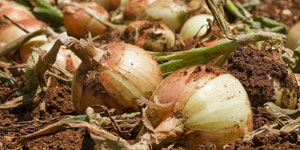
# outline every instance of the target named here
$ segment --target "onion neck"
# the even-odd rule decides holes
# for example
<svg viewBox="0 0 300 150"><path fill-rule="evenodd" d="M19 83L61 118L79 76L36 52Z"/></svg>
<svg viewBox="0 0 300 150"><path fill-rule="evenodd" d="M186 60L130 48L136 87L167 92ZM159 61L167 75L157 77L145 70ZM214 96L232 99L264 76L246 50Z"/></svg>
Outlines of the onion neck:
<svg viewBox="0 0 300 150"><path fill-rule="evenodd" d="M99 53L94 49L96 49L93 44L91 38L90 38L86 40L82 39L78 40L75 38L67 36L67 34L66 33L62 33L59 37L59 38L64 45L65 45L67 49L69 49L77 56L81 59L83 66L84 64L87 68L91 68L94 67L98 65L98 62L93 58Z"/></svg>

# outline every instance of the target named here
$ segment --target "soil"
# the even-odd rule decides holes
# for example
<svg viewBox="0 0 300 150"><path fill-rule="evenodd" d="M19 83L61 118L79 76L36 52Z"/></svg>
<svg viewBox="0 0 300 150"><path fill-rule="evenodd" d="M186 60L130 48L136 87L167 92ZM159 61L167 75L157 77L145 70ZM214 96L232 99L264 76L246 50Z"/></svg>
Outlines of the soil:
<svg viewBox="0 0 300 150"><path fill-rule="evenodd" d="M296 22L300 21L300 0L260 0L260 4L257 6L251 9L251 13L254 15L258 15L267 17L273 19L277 21L285 24L290 27L295 24L296 24ZM252 0L234 0L243 3L251 1Z"/></svg>
<svg viewBox="0 0 300 150"><path fill-rule="evenodd" d="M71 100L70 88L63 86L49 88L46 93L38 95L39 99L35 102L30 104L25 107L9 110L0 111L0 149L12 149L14 148L12 144L14 142L22 136L32 133L44 127L53 122L58 121L58 119L65 117L69 115L75 115L73 104ZM67 129L50 135L37 138L23 144L21 149L93 149L94 145L93 141L90 137L85 128L81 128L77 129ZM0 79L0 91L6 92L12 89Z"/></svg>
<svg viewBox="0 0 300 150"><path fill-rule="evenodd" d="M247 92L252 106L256 107L261 106L267 102L276 102L274 97L275 93L274 86L274 80L276 79L280 81L280 86L291 90L295 90L297 93L290 95L285 92L287 98L294 97L299 98L299 88L292 75L288 73L288 66L280 59L278 49L266 50L258 50L256 46L252 45L253 46L240 47L234 52L230 55L228 59L228 63L224 66L232 75L239 79L242 84ZM285 96L280 99L285 100ZM283 107L287 107L287 106L283 104Z"/></svg>

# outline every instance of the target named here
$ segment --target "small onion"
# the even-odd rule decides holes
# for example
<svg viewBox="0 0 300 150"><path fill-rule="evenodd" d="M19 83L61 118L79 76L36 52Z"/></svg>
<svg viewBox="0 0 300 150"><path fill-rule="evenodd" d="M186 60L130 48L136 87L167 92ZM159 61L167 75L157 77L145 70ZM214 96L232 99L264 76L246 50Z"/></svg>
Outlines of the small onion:
<svg viewBox="0 0 300 150"><path fill-rule="evenodd" d="M183 125L181 127L177 126L175 130L180 130L179 128L186 130L183 141L187 146L186 148L193 150L197 148L199 144L205 141L209 141L215 143L219 149L224 145L244 135L252 130L252 112L248 96L240 81L225 71L219 68L206 66L194 66L182 69L170 75L162 81L160 85L153 94L150 100L164 107L162 110L151 106L147 113L154 126L157 126L156 131L164 131L171 128L170 122L174 117L182 123L175 123Z"/></svg>
<svg viewBox="0 0 300 150"><path fill-rule="evenodd" d="M87 107L95 105L103 105L110 108L115 108L116 113L120 113L124 110L129 109L136 111L139 109L135 99L142 97L149 98L162 79L162 74L158 64L151 55L141 48L130 44L119 42L110 43L102 48L103 50L90 46L92 44L83 44L82 39L79 45L70 48L73 52L81 58L82 62L73 79L72 90L72 97L77 113L81 114L84 113ZM97 65L88 63L91 60L97 61ZM78 47L81 47L81 55L77 53ZM89 55L93 58L88 58ZM81 46L83 45L89 45L87 46Z"/></svg>
<svg viewBox="0 0 300 150"><path fill-rule="evenodd" d="M121 2L121 0L93 0L98 4L99 4L105 8L107 10L114 10L118 8Z"/></svg>
<svg viewBox="0 0 300 150"><path fill-rule="evenodd" d="M75 37L80 38L84 37L85 36L90 32L92 36L102 35L106 31L107 27L98 21L82 10L73 6L69 5L65 5L62 7L62 11L64 15L63 21L68 34ZM103 19L106 21L109 21L109 15L107 11L101 6L96 4L97 3L85 2L78 3L84 7L88 8L93 11L94 11L94 14Z"/></svg>
<svg viewBox="0 0 300 150"><path fill-rule="evenodd" d="M9 24L11 25L6 26L1 29L0 30L0 42L7 43L9 43L13 41L26 34L25 32L13 24ZM20 48L20 60L15 60L21 63L26 62L26 61L31 54L31 47L35 45L41 45L48 41L45 35L41 35L31 39L22 46ZM46 24L40 21L36 20L23 20L15 22L23 28L30 32L33 32L43 28L42 27L46 25Z"/></svg>
<svg viewBox="0 0 300 150"><path fill-rule="evenodd" d="M214 17L212 15L204 14L199 14L201 15L197 15L190 18L186 21L181 29L180 33L180 37L184 40L194 37L197 33L197 36L201 36L205 35L208 29L208 21L206 20L213 20Z"/></svg>
<svg viewBox="0 0 300 150"><path fill-rule="evenodd" d="M0 3L0 17L2 17L4 15L8 16L11 19L16 22L17 21L25 20L30 19L35 19L35 18L31 12L25 7L17 3L9 1L3 1L1 2ZM7 22L6 20L5 22Z"/></svg>
<svg viewBox="0 0 300 150"><path fill-rule="evenodd" d="M125 4L125 6L123 14L125 19L130 20L135 20L143 14L144 14L144 11L147 6L157 0L131 0Z"/></svg>
<svg viewBox="0 0 300 150"><path fill-rule="evenodd" d="M177 1L171 0L134 0L127 3L124 10L124 18L130 20L134 20L138 19L142 20L145 19L158 20L162 21L162 23L166 24L170 29L174 31L178 31L184 22L186 14L187 14L187 9L184 3L178 3Z"/></svg>
<svg viewBox="0 0 300 150"><path fill-rule="evenodd" d="M288 33L286 41L286 47L291 48L289 49L295 50L299 45L300 47L300 22L299 22L291 28Z"/></svg>
<svg viewBox="0 0 300 150"><path fill-rule="evenodd" d="M163 24L158 22L148 21L134 21L127 25L122 35L122 37L125 41L136 45L150 51L159 51L157 52L166 51L171 51L175 44L175 35L167 26Z"/></svg>
<svg viewBox="0 0 300 150"><path fill-rule="evenodd" d="M81 62L81 61L73 52L69 50L64 47L61 47L57 54L57 56L56 60L54 64L55 64L63 69L64 69L72 73L73 72L75 72L79 66ZM51 49L55 42L53 41L40 46L41 49L47 52Z"/></svg>
<svg viewBox="0 0 300 150"><path fill-rule="evenodd" d="M172 30L175 31L179 31L181 27L185 20L185 18L187 14L187 9L185 5L172 0L164 0L160 1L157 1L148 6L145 11L146 15L155 20L160 20L165 24Z"/></svg>

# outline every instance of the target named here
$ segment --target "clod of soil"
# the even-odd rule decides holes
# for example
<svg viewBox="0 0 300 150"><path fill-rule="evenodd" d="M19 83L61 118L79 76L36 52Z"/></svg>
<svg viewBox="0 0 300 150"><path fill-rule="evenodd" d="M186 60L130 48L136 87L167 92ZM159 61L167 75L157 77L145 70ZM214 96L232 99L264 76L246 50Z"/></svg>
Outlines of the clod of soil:
<svg viewBox="0 0 300 150"><path fill-rule="evenodd" d="M291 94L286 94L289 92L283 92L284 94L283 98L287 100L292 97L299 99L299 89L296 81L295 83L293 77L288 71L288 66L277 56L280 56L277 50L257 50L255 46L240 47L233 53L229 56L228 61L224 68L238 79L239 79L242 84L247 92L252 106L256 107L261 106L266 102L275 102L274 93L275 95L274 82L275 79L279 80L280 86L288 89L291 91L295 90L295 93Z"/></svg>

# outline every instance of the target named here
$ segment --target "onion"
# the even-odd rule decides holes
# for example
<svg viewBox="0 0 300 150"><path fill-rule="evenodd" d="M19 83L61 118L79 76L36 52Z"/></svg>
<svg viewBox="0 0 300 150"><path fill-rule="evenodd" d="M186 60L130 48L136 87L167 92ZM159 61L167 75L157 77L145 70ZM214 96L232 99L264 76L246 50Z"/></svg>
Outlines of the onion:
<svg viewBox="0 0 300 150"><path fill-rule="evenodd" d="M106 30L106 26L101 23L93 18L88 14L82 10L74 6L68 5L64 5L62 9L62 11L64 15L63 21L68 34L75 37L80 38L85 36L89 32L90 32L92 36L102 35L103 38L103 32L107 31ZM107 11L101 6L96 4L97 3L85 2L78 3L84 7L88 8L93 11L94 11L94 14L103 19L106 21L109 21L109 15Z"/></svg>
<svg viewBox="0 0 300 150"><path fill-rule="evenodd" d="M107 10L114 10L118 8L121 2L121 0L94 0L94 1L102 6Z"/></svg>
<svg viewBox="0 0 300 150"><path fill-rule="evenodd" d="M185 17L187 13L187 9L184 3L178 3L177 1L169 0L134 0L127 3L124 10L124 18L130 20L141 19L139 20L147 19L158 20L162 21L162 23L166 24L170 29L174 31L178 31L182 25L185 19Z"/></svg>
<svg viewBox="0 0 300 150"><path fill-rule="evenodd" d="M205 141L214 142L219 149L224 145L244 135L252 130L252 113L248 96L242 84L234 77L225 71L219 68L206 66L193 66L179 70L169 76L162 81L160 85L149 99L164 108L151 107L149 104L150 109L146 112L155 127L156 132L164 131L168 133L175 130L185 129L184 142L187 146L188 149L197 149L198 144Z"/></svg>
<svg viewBox="0 0 300 150"><path fill-rule="evenodd" d="M6 26L1 29L0 30L0 42L7 43L9 43L13 41L26 34L25 32L13 24L9 24L11 25ZM31 47L35 45L41 45L48 41L45 35L41 35L31 39L20 48L20 60L15 60L21 63L26 62L26 61L31 54ZM32 32L36 31L40 29L46 25L42 22L37 20L23 20L15 22L23 28L30 32Z"/></svg>
<svg viewBox="0 0 300 150"><path fill-rule="evenodd" d="M144 14L144 11L147 6L157 0L131 0L125 4L125 6L123 14L125 19L130 20L135 20L143 14Z"/></svg>
<svg viewBox="0 0 300 150"><path fill-rule="evenodd" d="M161 23L157 22L145 21L134 21L127 25L123 33L122 37L125 41L136 45L150 51L160 51L158 52L165 51L171 51L175 44L175 36L173 32L165 25Z"/></svg>
<svg viewBox="0 0 300 150"><path fill-rule="evenodd" d="M72 90L72 97L77 113L81 114L84 113L87 107L95 105L103 105L109 108L115 108L116 113L120 113L127 109L130 109L134 111L138 111L138 106L135 99L142 97L149 98L162 79L162 75L158 64L150 54L141 48L130 44L119 42L114 42L102 47L103 50L95 48L90 40L87 42L83 40L76 42L70 41L70 38L66 37L60 37L61 41L80 58L82 62L79 68L77 69L76 74L73 79Z"/></svg>
<svg viewBox="0 0 300 150"><path fill-rule="evenodd" d="M291 28L288 33L286 41L286 47L291 48L289 49L295 50L299 45L300 47L300 22L299 22Z"/></svg>
<svg viewBox="0 0 300 150"><path fill-rule="evenodd" d="M30 19L35 19L35 18L31 12L25 7L21 5L14 2L8 1L4 1L0 2L0 17L2 17L4 15L8 16L11 19L16 22L17 21L25 20Z"/></svg>
<svg viewBox="0 0 300 150"><path fill-rule="evenodd" d="M186 21L181 29L180 33L180 37L184 40L194 37L197 33L197 36L201 36L205 35L208 29L208 21L206 20L213 20L213 16L206 14L199 14L201 15L197 15L190 18Z"/></svg>
<svg viewBox="0 0 300 150"><path fill-rule="evenodd" d="M170 0L160 0L162 1L157 1L147 7L145 11L146 15L150 17L155 20L160 20L170 28L171 30L176 31L180 30L181 27L185 20L185 18L187 14L187 9L185 5L180 3L176 3L176 1Z"/></svg>
<svg viewBox="0 0 300 150"><path fill-rule="evenodd" d="M66 70L72 73L72 72L76 71L79 66L81 62L81 61L73 52L69 50L64 47L61 47L57 54L56 60L54 64L60 67L61 68ZM47 52L51 49L55 42L53 41L40 46L41 49Z"/></svg>

